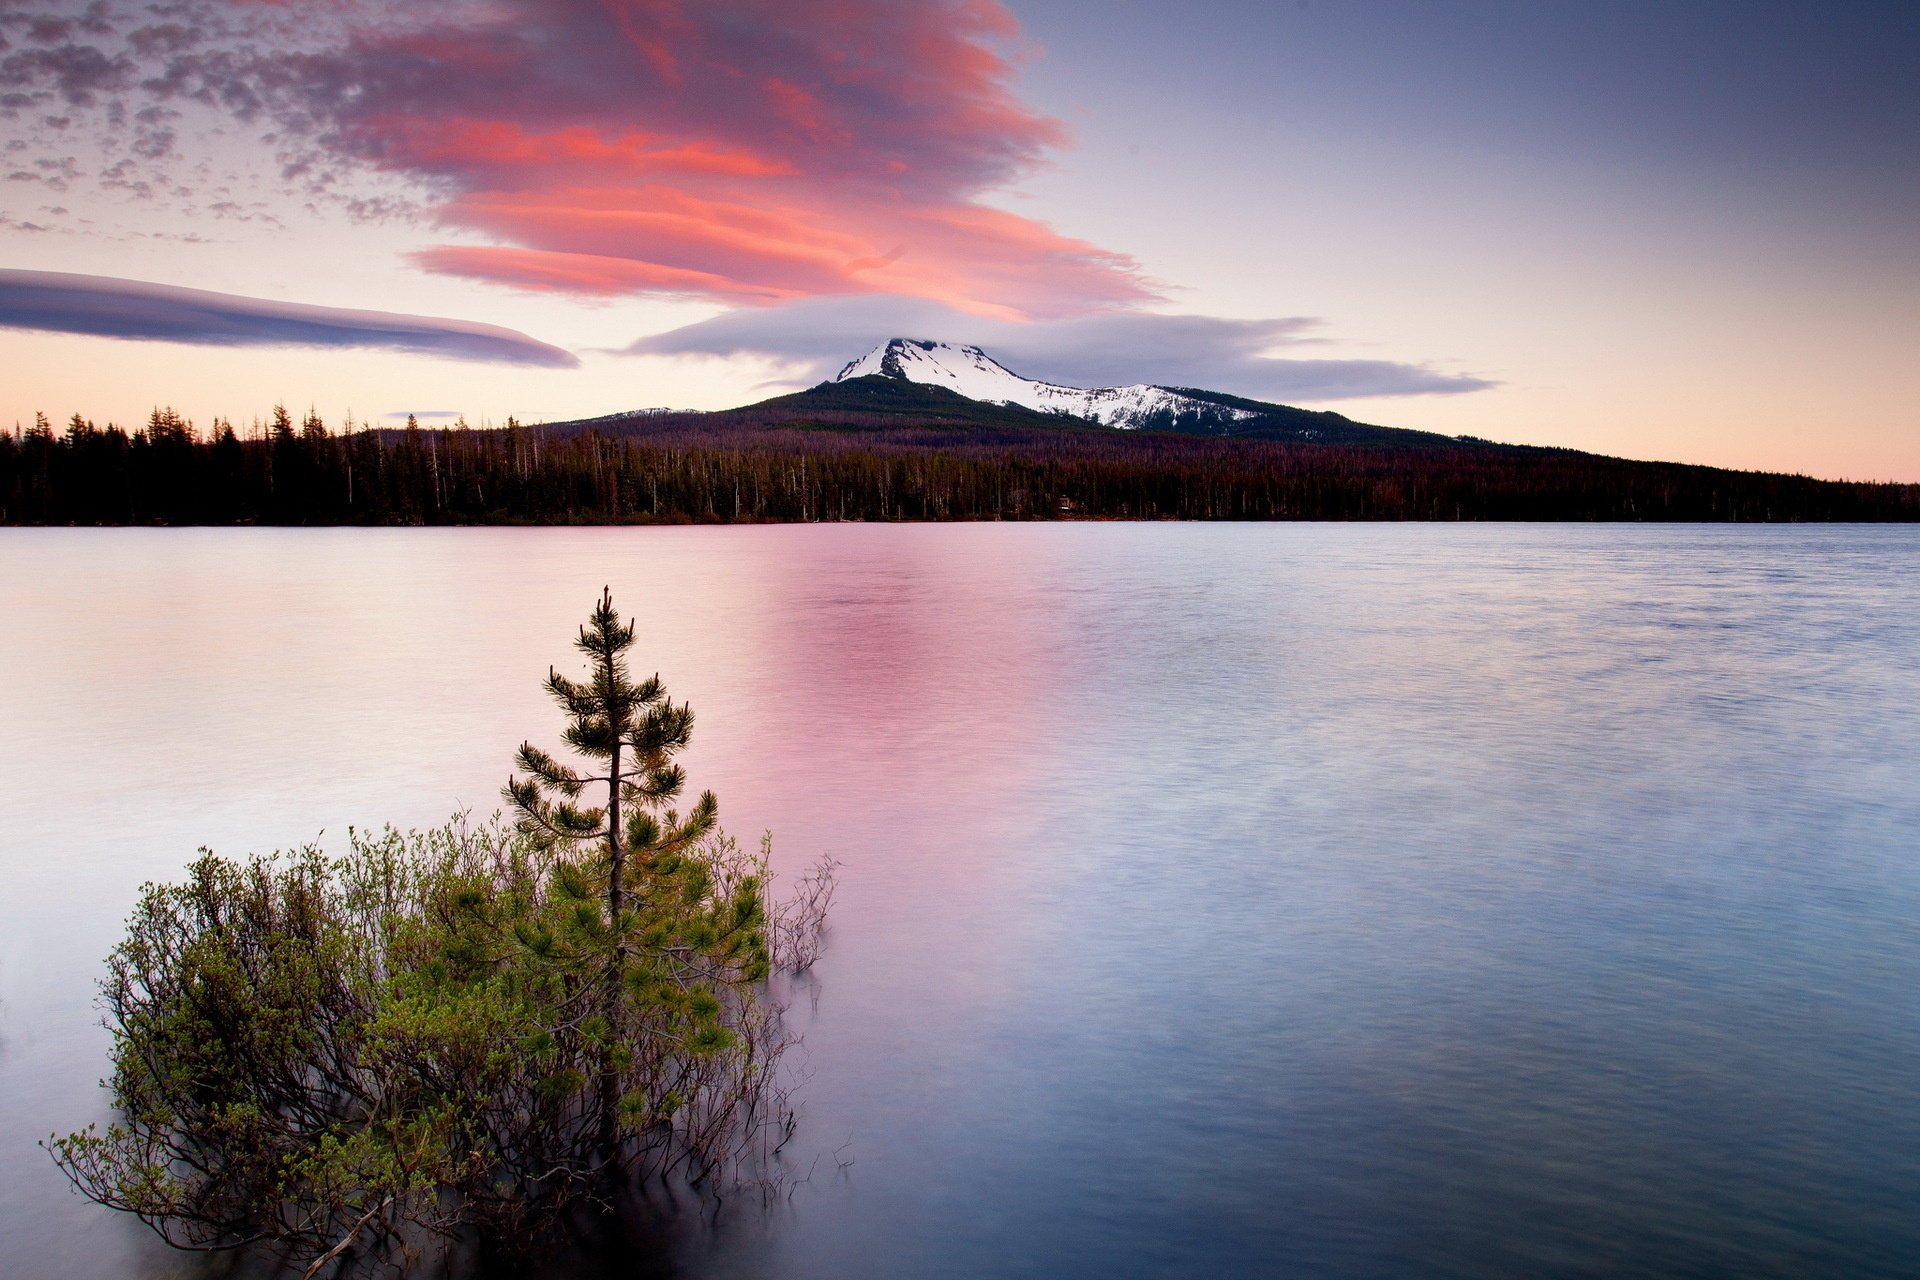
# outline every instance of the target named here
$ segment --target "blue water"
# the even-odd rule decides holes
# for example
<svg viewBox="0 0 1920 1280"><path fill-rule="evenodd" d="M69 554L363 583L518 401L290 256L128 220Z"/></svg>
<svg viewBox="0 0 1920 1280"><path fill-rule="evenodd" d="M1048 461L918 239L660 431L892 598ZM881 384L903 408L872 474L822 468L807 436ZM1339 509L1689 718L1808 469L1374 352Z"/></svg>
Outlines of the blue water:
<svg viewBox="0 0 1920 1280"><path fill-rule="evenodd" d="M983 525L630 530L0 531L0 1277L161 1277L179 1260L71 1193L31 1141L97 1117L104 1046L89 988L142 879L173 875L201 843L235 854L378 822L432 823L460 805L488 811L518 741L558 731L537 685L603 582L640 615L642 660L700 715L688 769L743 837L771 827L785 868L831 850L846 864L829 955L793 1009L810 1074L789 1194L768 1212L732 1204L712 1229L686 1232L668 1269L687 1277L1920 1276L1920 531L1901 528Z"/></svg>

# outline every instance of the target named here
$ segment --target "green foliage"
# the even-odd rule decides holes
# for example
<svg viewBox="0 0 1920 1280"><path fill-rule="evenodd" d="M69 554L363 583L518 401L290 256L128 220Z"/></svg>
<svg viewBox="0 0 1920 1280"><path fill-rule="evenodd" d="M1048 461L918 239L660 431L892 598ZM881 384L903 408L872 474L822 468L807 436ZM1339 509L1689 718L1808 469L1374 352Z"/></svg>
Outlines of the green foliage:
<svg viewBox="0 0 1920 1280"><path fill-rule="evenodd" d="M810 899L770 913L765 900L767 845L748 855L719 829L711 794L682 815L668 806L684 782L668 758L689 739L691 713L666 701L657 679L633 684L620 657L633 637L604 597L580 642L597 664L584 683L551 674L548 687L571 713L567 740L604 772L583 776L528 746L518 757L532 779L509 784L520 810L517 826L453 824L423 833L350 834L348 851L331 857L314 848L235 862L203 852L180 884L147 885L102 983L113 1043L114 1124L51 1141L54 1159L86 1196L137 1215L177 1246L211 1250L266 1242L313 1269L466 1229L520 1238L584 1203L608 1204L621 1184L658 1175L706 1184L764 1135L792 1128L777 1065L789 1039L763 989L776 953L795 932L817 941L826 907ZM595 784L609 788L606 808L579 809L551 801ZM624 803L649 821L621 824Z"/></svg>
<svg viewBox="0 0 1920 1280"><path fill-rule="evenodd" d="M772 1087L784 1033L757 986L767 973L761 861L713 830L694 842L622 933L658 939L635 950L610 1023L604 999L611 931L581 890L574 849L501 827L453 825L424 833L353 834L347 853L331 858L314 849L238 862L203 853L180 884L147 886L103 985L114 1039L112 1089L119 1120L51 1143L58 1163L90 1198L137 1214L178 1246L215 1249L270 1239L309 1259L375 1228L523 1230L604 1192L609 1178L681 1170L710 1177L759 1127L784 1123L783 1101ZM611 1152L600 1143L599 1080L615 1071L619 1141Z"/></svg>

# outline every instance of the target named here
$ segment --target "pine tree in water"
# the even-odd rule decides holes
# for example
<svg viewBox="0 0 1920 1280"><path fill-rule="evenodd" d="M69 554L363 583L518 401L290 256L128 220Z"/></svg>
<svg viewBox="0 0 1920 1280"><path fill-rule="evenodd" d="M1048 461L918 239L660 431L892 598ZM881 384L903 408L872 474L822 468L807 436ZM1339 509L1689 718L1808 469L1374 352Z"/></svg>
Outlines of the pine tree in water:
<svg viewBox="0 0 1920 1280"><path fill-rule="evenodd" d="M621 1107L645 1109L650 1100L623 1092L623 1063L635 951L698 968L716 942L724 942L726 963L743 963L751 978L764 977L767 961L755 885L743 886L737 921L690 929L674 915L685 896L701 897L708 887L684 853L716 828L717 800L707 790L684 816L670 806L684 791L685 773L671 758L690 742L693 719L690 707L671 703L657 675L635 683L626 658L635 634L613 608L609 589L604 594L574 643L588 661L588 678L580 683L549 669L546 688L568 717L565 742L604 772L580 773L527 741L519 750L518 763L528 776L512 778L502 792L518 813L521 831L537 839L597 850L598 856L576 864L586 870L603 914L598 924L606 944L601 1009L606 1031L598 1079L599 1134L609 1152L615 1148ZM599 806L580 808L582 796L605 797ZM637 986L644 991L654 975L641 973ZM715 1036L718 1029L703 1026L702 1036Z"/></svg>
<svg viewBox="0 0 1920 1280"><path fill-rule="evenodd" d="M785 907L766 910L767 844L748 854L720 831L710 792L680 811L685 776L672 757L689 742L692 712L669 701L658 677L633 681L626 660L635 636L605 592L577 639L589 670L578 682L550 671L546 686L568 715L565 742L588 763L581 771L526 743L506 789L516 824L351 836L349 852L334 858L315 850L235 861L204 852L180 885L148 885L102 983L113 1047L114 1124L49 1142L55 1161L90 1199L136 1214L174 1245L197 1250L259 1248L313 1276L434 1255L423 1244L472 1234L525 1246L581 1210L609 1209L649 1179L705 1190L769 1166L794 1125L779 1062L790 1041L766 985L772 970L812 964L832 894L832 863L820 863Z"/></svg>

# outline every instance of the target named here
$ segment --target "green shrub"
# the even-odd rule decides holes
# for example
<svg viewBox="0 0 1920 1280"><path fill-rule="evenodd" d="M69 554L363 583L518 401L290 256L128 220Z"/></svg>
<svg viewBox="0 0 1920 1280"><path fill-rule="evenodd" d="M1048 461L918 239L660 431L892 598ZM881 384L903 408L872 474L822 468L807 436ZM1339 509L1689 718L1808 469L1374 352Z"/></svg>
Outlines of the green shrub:
<svg viewBox="0 0 1920 1280"><path fill-rule="evenodd" d="M329 857L316 848L236 862L203 852L181 884L146 886L104 981L116 1122L51 1141L54 1159L86 1196L137 1215L176 1246L201 1250L269 1243L314 1275L331 1264L407 1252L421 1235L529 1235L583 1204L611 1204L620 1187L654 1176L712 1186L745 1153L777 1151L794 1123L778 1064L790 1040L764 987L771 970L812 964L832 891L832 863L814 869L790 905L768 913L767 843L749 855L720 830L710 792L683 815L671 807L683 780L669 758L690 736L691 713L666 701L657 679L633 686L618 658L631 639L605 596L580 641L597 663L584 685L551 674L549 686L571 715L567 741L603 771L581 776L528 745L519 757L533 777L508 784L518 821L350 836L346 853ZM610 792L607 806L583 809L574 800L595 784Z"/></svg>

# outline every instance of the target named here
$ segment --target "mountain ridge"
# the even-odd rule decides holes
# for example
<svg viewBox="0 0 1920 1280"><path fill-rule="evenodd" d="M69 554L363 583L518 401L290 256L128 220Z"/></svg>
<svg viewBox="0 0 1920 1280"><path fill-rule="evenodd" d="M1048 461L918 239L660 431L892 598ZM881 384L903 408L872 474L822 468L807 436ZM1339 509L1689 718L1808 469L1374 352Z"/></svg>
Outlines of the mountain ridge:
<svg viewBox="0 0 1920 1280"><path fill-rule="evenodd" d="M973 400L1086 419L1103 426L1126 430L1162 429L1165 424L1183 422L1193 434L1233 434L1225 426L1257 415L1257 411L1204 401L1157 384L1141 383L1107 387L1081 388L1018 375L976 345L958 345L936 340L893 337L847 365L830 381L843 382L871 375L943 387Z"/></svg>
<svg viewBox="0 0 1920 1280"><path fill-rule="evenodd" d="M549 430L650 434L654 428L759 419L797 425L817 415L821 425L853 415L892 419L899 428L967 423L980 427L1082 429L1128 435L1168 433L1196 437L1431 449L1489 445L1493 442L1359 422L1331 410L1312 410L1199 388L1146 383L1086 388L1028 378L1013 372L979 346L897 337L885 340L844 366L832 377L813 386L733 408L709 411L641 409L545 424ZM885 430L889 423L862 421L861 431Z"/></svg>
<svg viewBox="0 0 1920 1280"><path fill-rule="evenodd" d="M1435 433L1363 423L1329 410L1312 410L1200 388L1147 383L1086 389L1017 375L980 347L932 340L895 337L883 341L822 384L748 407L790 409L810 401L838 407L851 387L864 383L904 385L951 393L979 405L1024 412L1061 423L1077 421L1108 430L1311 443L1381 445L1426 448L1461 446L1460 439ZM939 411L936 399L914 406L924 411ZM908 397L888 396L904 411ZM1033 425L1027 417L1018 425Z"/></svg>

